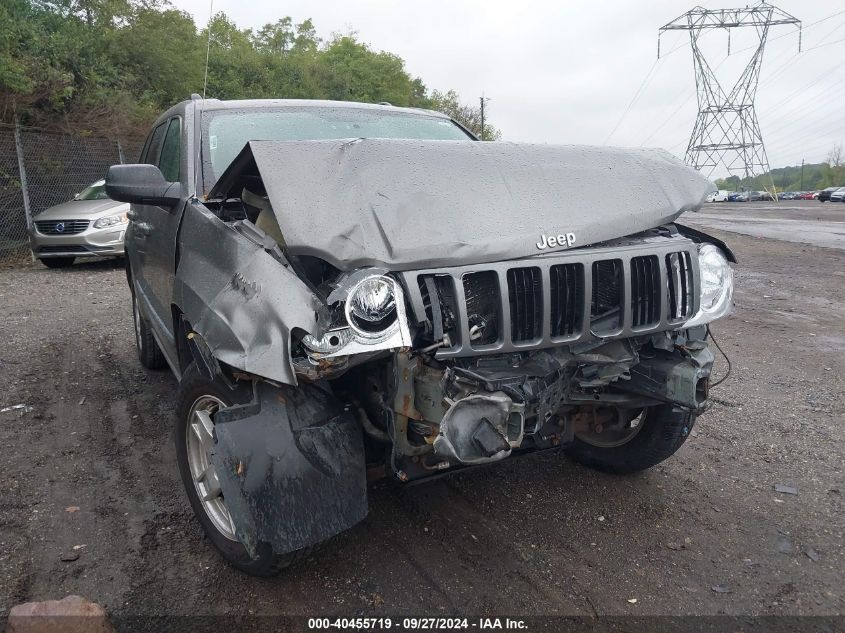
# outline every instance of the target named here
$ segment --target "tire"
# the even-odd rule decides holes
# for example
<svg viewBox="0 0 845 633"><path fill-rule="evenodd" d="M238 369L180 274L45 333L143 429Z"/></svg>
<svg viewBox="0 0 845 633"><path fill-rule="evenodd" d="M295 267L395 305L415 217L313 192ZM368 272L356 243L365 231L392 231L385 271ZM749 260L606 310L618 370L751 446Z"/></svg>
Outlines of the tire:
<svg viewBox="0 0 845 633"><path fill-rule="evenodd" d="M132 291L132 307L136 346L139 360L142 366L150 370L163 369L166 365L166 360L158 344L146 319L141 315L136 294Z"/></svg>
<svg viewBox="0 0 845 633"><path fill-rule="evenodd" d="M194 461L192 470L191 443L188 437L197 403L216 401L221 407L250 402L252 392L247 385L234 390L221 379L210 380L200 372L193 361L184 372L179 386L175 443L179 470L190 504L207 537L227 563L248 574L259 577L272 577L278 575L282 570L303 559L310 553L310 548L284 553L275 553L269 543L260 543L258 559L252 559L244 546L234 537L234 526L229 518L229 530L221 529L221 518L216 505L210 505L201 499L199 487L206 485L195 478L194 473L207 463L213 471L210 460L198 466ZM218 498L227 519L229 516L221 493ZM212 443L217 440L212 430L210 438ZM203 487L205 493L214 488ZM192 440L193 446L197 446L197 440Z"/></svg>
<svg viewBox="0 0 845 633"><path fill-rule="evenodd" d="M43 258L40 260L42 264L51 269L67 268L73 264L76 258L74 257L50 257L48 258Z"/></svg>
<svg viewBox="0 0 845 633"><path fill-rule="evenodd" d="M626 443L611 447L601 447L586 442L576 436L575 441L564 448L566 454L575 461L589 467L603 472L622 475L635 473L650 468L672 456L683 444L689 435L695 422L696 415L674 408L670 405L661 405L645 409L640 419L641 429Z"/></svg>

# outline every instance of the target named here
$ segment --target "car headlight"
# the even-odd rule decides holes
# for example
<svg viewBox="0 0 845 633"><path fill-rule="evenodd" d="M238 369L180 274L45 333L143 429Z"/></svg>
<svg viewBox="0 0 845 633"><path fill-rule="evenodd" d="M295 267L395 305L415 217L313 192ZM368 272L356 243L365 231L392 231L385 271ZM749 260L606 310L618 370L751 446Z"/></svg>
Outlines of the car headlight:
<svg viewBox="0 0 845 633"><path fill-rule="evenodd" d="M319 333L303 335L302 342L311 361L317 363L324 359L373 353L383 350L411 347L412 342L406 311L404 294L400 284L387 275L387 270L379 268L367 268L342 275L333 284L333 289L326 298L326 303L331 311L331 323L329 328Z"/></svg>
<svg viewBox="0 0 845 633"><path fill-rule="evenodd" d="M711 244L702 244L699 248L700 304L698 313L691 319L685 323L685 327L691 327L704 324L727 315L731 312L733 289L733 271L726 257L719 248Z"/></svg>
<svg viewBox="0 0 845 633"><path fill-rule="evenodd" d="M397 315L394 282L388 278L380 275L365 278L356 285L350 293L346 302L345 311L346 318L351 328L363 336L370 336L379 334L388 328L396 321Z"/></svg>
<svg viewBox="0 0 845 633"><path fill-rule="evenodd" d="M113 226L120 224L124 224L128 222L127 214L125 213L100 218L94 222L93 227L97 229Z"/></svg>

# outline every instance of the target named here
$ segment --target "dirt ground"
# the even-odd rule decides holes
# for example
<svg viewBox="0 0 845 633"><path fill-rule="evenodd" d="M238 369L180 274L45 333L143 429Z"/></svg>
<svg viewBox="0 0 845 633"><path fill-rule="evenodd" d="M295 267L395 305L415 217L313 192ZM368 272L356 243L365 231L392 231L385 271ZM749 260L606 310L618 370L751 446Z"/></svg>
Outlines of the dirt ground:
<svg viewBox="0 0 845 633"><path fill-rule="evenodd" d="M592 472L552 452L402 490L382 482L371 487L369 518L320 549L311 559L272 581L254 580L227 567L205 541L184 497L175 462L172 431L176 383L169 373L143 371L135 357L128 291L121 262L85 263L57 272L35 264L0 271L0 409L20 404L28 407L0 413L0 444L4 449L0 479L0 617L18 602L79 594L102 604L112 614L468 615L473 614L794 614L845 614L844 424L845 418L845 250L715 231L739 256L735 313L712 329L734 364L730 378L713 392L714 408L699 420L689 441L674 458L642 475L620 478ZM809 224L817 220L816 206L804 205L792 216ZM776 483L796 487L797 495L775 492ZM715 373L726 371L720 358Z"/></svg>

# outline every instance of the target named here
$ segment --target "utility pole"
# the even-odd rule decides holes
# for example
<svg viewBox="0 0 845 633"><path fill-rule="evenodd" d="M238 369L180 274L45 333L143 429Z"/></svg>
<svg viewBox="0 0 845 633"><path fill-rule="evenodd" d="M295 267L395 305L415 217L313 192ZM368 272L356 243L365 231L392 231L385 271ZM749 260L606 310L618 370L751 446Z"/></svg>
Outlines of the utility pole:
<svg viewBox="0 0 845 633"><path fill-rule="evenodd" d="M485 113L485 102L486 100L482 92L482 96L480 98L480 110L481 122L480 126L481 128L481 140L484 141L484 135Z"/></svg>
<svg viewBox="0 0 845 633"><path fill-rule="evenodd" d="M800 185L800 191L804 191L803 185L804 179L803 181L804 175L804 159L802 158L801 166Z"/></svg>
<svg viewBox="0 0 845 633"><path fill-rule="evenodd" d="M762 64L763 54L769 30L774 25L796 25L799 30L799 52L801 48L800 20L765 2L739 9L705 9L698 6L660 28L658 39L658 59L660 50L660 36L668 30L688 30L693 55L698 105L698 115L686 150L685 163L700 170L707 170L710 175L720 163L731 173L738 172L745 180L769 172L769 166L755 109L754 102ZM698 44L699 38L705 30L720 29L727 31L729 48L731 28L753 27L758 37L758 44L745 69L729 92L724 90ZM774 191L774 180L771 184Z"/></svg>

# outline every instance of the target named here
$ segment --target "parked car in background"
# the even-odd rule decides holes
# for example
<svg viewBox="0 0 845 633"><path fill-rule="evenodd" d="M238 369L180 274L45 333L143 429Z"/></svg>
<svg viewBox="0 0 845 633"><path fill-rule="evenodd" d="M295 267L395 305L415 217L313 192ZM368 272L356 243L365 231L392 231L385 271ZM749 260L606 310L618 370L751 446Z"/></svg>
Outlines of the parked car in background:
<svg viewBox="0 0 845 633"><path fill-rule="evenodd" d="M124 255L124 235L127 224L128 204L112 200L106 195L104 179L94 183L75 196L72 200L49 208L36 216L34 220L34 228L29 235L33 255L49 268L61 268L70 266L77 258L90 257L120 256Z"/></svg>
<svg viewBox="0 0 845 633"><path fill-rule="evenodd" d="M741 202L748 201L746 197L745 192L731 192L728 196L728 202Z"/></svg>
<svg viewBox="0 0 845 633"><path fill-rule="evenodd" d="M818 195L817 199L821 202L825 202L831 200L831 194L835 191L841 187L828 187L828 188L821 190Z"/></svg>
<svg viewBox="0 0 845 633"><path fill-rule="evenodd" d="M747 202L754 201L761 201L762 197L761 192L757 191L746 191L745 194L745 200L743 200Z"/></svg>
<svg viewBox="0 0 845 633"><path fill-rule="evenodd" d="M845 202L845 187L841 187L833 191L830 195L830 202Z"/></svg>
<svg viewBox="0 0 845 633"><path fill-rule="evenodd" d="M767 201L773 201L773 196L767 191L759 191L757 192L751 192L759 195L759 196L758 200Z"/></svg>
<svg viewBox="0 0 845 633"><path fill-rule="evenodd" d="M707 202L723 202L728 201L728 199L730 192L726 190L717 190L708 195Z"/></svg>
<svg viewBox="0 0 845 633"><path fill-rule="evenodd" d="M803 200L812 200L816 198L818 193L818 192L809 191L807 192L803 192L799 194L798 199Z"/></svg>

